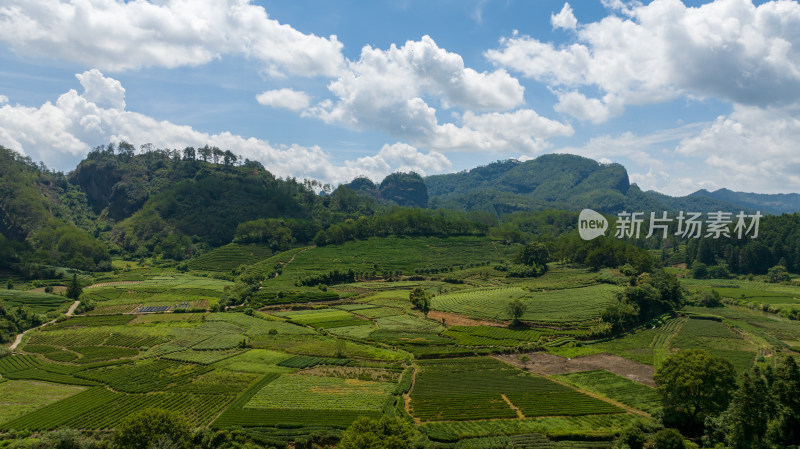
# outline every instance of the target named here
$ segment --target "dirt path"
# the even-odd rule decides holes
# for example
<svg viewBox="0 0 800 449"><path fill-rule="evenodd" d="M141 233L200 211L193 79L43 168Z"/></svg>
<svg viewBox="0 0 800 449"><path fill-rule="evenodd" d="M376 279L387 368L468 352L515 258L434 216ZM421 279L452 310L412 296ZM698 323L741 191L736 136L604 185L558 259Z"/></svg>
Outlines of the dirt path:
<svg viewBox="0 0 800 449"><path fill-rule="evenodd" d="M292 263L297 255L308 250L312 248L313 247L307 247L303 249L292 255L292 256L287 262L280 264L283 266L281 267L285 267L289 264ZM277 278L280 274L276 272L274 277Z"/></svg>
<svg viewBox="0 0 800 449"><path fill-rule="evenodd" d="M25 334L36 329L44 327L51 324L55 323L57 320L54 319L39 326L38 327L29 329L17 335L14 342L9 347L9 351L15 351L16 349L21 343ZM68 316L72 316L75 310L80 303L77 299L69 308L66 314Z"/></svg>
<svg viewBox="0 0 800 449"><path fill-rule="evenodd" d="M403 395L404 399L404 407L409 416L412 416L414 420L418 425L422 423L421 419L414 417L411 413L411 400L410 396L414 388L416 380L417 370L416 365L413 369L412 380L412 384L408 392Z"/></svg>
<svg viewBox="0 0 800 449"><path fill-rule="evenodd" d="M524 414L522 412L505 394L501 394L502 399L509 405L509 407L515 411L519 419L524 419L526 418Z"/></svg>
<svg viewBox="0 0 800 449"><path fill-rule="evenodd" d="M78 300L74 301L72 305L71 305L66 313L66 316L70 317L73 316L74 312L80 303L80 302L81 301Z"/></svg>

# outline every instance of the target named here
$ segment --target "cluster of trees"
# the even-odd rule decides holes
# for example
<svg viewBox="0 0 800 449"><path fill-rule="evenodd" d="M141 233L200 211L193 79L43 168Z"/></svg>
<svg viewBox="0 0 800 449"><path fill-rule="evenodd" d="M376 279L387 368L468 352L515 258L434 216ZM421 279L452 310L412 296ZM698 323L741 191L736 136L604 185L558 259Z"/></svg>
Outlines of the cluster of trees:
<svg viewBox="0 0 800 449"><path fill-rule="evenodd" d="M758 237L754 239L747 237L740 239L732 232L730 238L722 237L718 239L704 238L688 240L686 248L686 260L687 264L702 263L710 267L722 265L730 272L738 274L766 274L770 268L779 265L791 273L800 273L800 214L767 215L760 220Z"/></svg>
<svg viewBox="0 0 800 449"><path fill-rule="evenodd" d="M346 272L342 272L335 270L328 273L314 276L309 276L301 278L297 281L297 286L335 285L336 284L351 283L355 282L355 272L351 269Z"/></svg>
<svg viewBox="0 0 800 449"><path fill-rule="evenodd" d="M577 233L571 232L560 236L548 243L552 254L556 260L586 265L595 271L605 267L615 268L629 264L638 272L652 272L656 263L647 250L636 246L631 243L611 237L599 237L589 241L582 240Z"/></svg>
<svg viewBox="0 0 800 449"><path fill-rule="evenodd" d="M270 247L274 252L285 251L297 244L304 244L312 241L314 237L320 229L318 224L311 220L303 219L279 218L261 219L241 223L237 226L233 242L243 244L260 244Z"/></svg>
<svg viewBox="0 0 800 449"><path fill-rule="evenodd" d="M668 357L654 375L662 396L664 411L663 421L665 425L679 429L685 434L696 437L702 436L703 447L728 447L734 449L781 447L797 447L800 443L800 371L794 358L790 356L784 358L774 370L770 365L764 371L756 365L742 376L739 383L732 363L705 350L686 350Z"/></svg>
<svg viewBox="0 0 800 449"><path fill-rule="evenodd" d="M0 344L4 344L12 341L15 335L28 329L36 327L50 320L46 315L34 313L30 308L22 306L8 308L0 302Z"/></svg>
<svg viewBox="0 0 800 449"><path fill-rule="evenodd" d="M636 277L631 278L631 284L622 292L617 295L616 301L607 307L602 314L602 321L610 326L610 331L623 331L650 320L662 314L674 311L682 306L683 296L683 290L675 276L659 269L653 273L643 273Z"/></svg>
<svg viewBox="0 0 800 449"><path fill-rule="evenodd" d="M443 236L466 235L485 235L489 227L484 223L470 219L466 214L453 211L433 211L424 209L402 208L396 208L384 214L374 215L370 217L362 216L354 220L348 219L341 223L335 224L317 234L314 239L314 243L319 246L330 244L337 244L358 239L366 239L370 237L401 236Z"/></svg>
<svg viewBox="0 0 800 449"><path fill-rule="evenodd" d="M422 311L426 316L430 309L430 302L431 296L421 287L416 287L409 293L409 299L413 306L418 309Z"/></svg>

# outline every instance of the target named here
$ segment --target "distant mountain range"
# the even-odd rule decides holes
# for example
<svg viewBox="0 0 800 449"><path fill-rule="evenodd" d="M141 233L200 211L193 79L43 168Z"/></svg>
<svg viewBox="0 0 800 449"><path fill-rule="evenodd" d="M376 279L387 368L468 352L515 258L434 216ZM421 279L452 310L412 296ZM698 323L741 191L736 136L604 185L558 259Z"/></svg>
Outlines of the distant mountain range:
<svg viewBox="0 0 800 449"><path fill-rule="evenodd" d="M780 214L800 211L800 194L760 194L736 192L725 189L710 192L703 190L681 197L673 197L653 191L643 191L636 185L630 183L627 171L621 164L603 164L588 158L564 154L549 154L524 162L513 160L499 161L488 165L457 173L425 177L430 207L485 211L500 214L522 210L557 209L577 210L588 208L607 213L626 211L724 211L737 212L741 210L752 212L758 210L766 214Z"/></svg>
<svg viewBox="0 0 800 449"><path fill-rule="evenodd" d="M762 213L774 214L791 213L800 211L800 194L795 193L785 194L765 194L738 192L732 191L724 188L712 192L702 189L688 196L705 197L740 205L762 211Z"/></svg>

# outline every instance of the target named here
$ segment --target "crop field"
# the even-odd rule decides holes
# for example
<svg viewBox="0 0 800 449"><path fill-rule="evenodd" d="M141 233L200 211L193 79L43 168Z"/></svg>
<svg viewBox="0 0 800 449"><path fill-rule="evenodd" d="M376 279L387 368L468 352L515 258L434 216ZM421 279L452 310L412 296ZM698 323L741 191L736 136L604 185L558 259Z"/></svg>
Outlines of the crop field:
<svg viewBox="0 0 800 449"><path fill-rule="evenodd" d="M204 365L209 365L237 355L243 352L243 350L237 349L207 350L202 350L190 349L192 350L179 351L170 353L162 357L163 359L181 362L194 363Z"/></svg>
<svg viewBox="0 0 800 449"><path fill-rule="evenodd" d="M188 382L191 378L209 372L212 368L199 365L173 362L162 360L148 361L139 362L108 367L104 367L78 372L75 376L105 384L117 391L132 393L141 393L165 390L172 386Z"/></svg>
<svg viewBox="0 0 800 449"><path fill-rule="evenodd" d="M5 289L0 291L0 304L8 308L20 306L29 306L34 313L45 313L62 309L65 311L68 305L72 301L62 296L44 293Z"/></svg>
<svg viewBox="0 0 800 449"><path fill-rule="evenodd" d="M80 275L85 282L83 298L96 301L95 309L28 332L11 355L0 357L0 433L16 429L18 434L69 427L107 436L130 413L147 408L172 410L187 418L193 426L240 431L270 447L330 446L357 417L409 416L430 448L608 448L623 429L634 424L650 428L658 424L660 400L657 390L629 379L647 381L668 356L684 349L704 348L731 361L740 374L757 362L765 366L793 348L800 351L800 325L768 310L777 306L800 307L800 287L755 281L679 279L691 294L713 289L727 299L724 307L708 308L687 306L617 335L602 334L600 316L630 280L617 269L590 270L553 262L543 276L528 278L505 277L520 244L505 245L485 237L417 238L391 237L352 241L339 245L311 246L274 254L264 246L229 244L184 262L155 257L130 264L115 260L115 272ZM7 308L24 303L35 313L64 312L71 302L62 296L0 289L0 304ZM240 305L217 308L222 297L231 306L243 288L241 273L271 275ZM298 286L303 278L326 275L335 270L356 273L356 282ZM412 306L408 294L418 286L431 295L430 315ZM527 306L519 326L510 327L509 302L519 299ZM581 361L558 359L540 351L567 357L608 354ZM18 282L26 287L52 285L56 280ZM146 307L170 309L164 313L135 313ZM776 354L762 362L757 354ZM182 304L192 310L174 312Z"/></svg>
<svg viewBox="0 0 800 449"><path fill-rule="evenodd" d="M176 274L168 276L151 276L133 285L128 284L110 285L88 289L84 292L86 296L98 302L98 307L122 306L144 304L148 306L173 306L186 301L193 302L203 301L216 302L221 295L224 288L232 286L232 282L217 279L181 274Z"/></svg>
<svg viewBox="0 0 800 449"><path fill-rule="evenodd" d="M531 292L519 287L508 287L484 290L474 290L437 295L431 302L432 309L461 314L474 317L507 320L512 318L507 309L508 303L515 299L521 299L526 306L526 311L521 319L526 321L550 323L561 323L580 322L598 318L602 312L613 300L616 292L621 291L620 287L604 284L585 287L542 292Z"/></svg>
<svg viewBox="0 0 800 449"><path fill-rule="evenodd" d="M551 337L555 335L581 335L585 333L578 330L568 330L560 331L544 328L513 329L505 327L483 326L450 326L443 334L456 340L458 344L472 346L507 346L511 347L526 343L536 342L543 338Z"/></svg>
<svg viewBox="0 0 800 449"><path fill-rule="evenodd" d="M228 323L238 327L239 331L245 335L250 336L256 336L266 334L273 330L281 334L314 334L314 331L305 327L277 320L268 316L264 318L246 315L242 313L214 313L206 316L205 320L211 323L215 322Z"/></svg>
<svg viewBox="0 0 800 449"><path fill-rule="evenodd" d="M714 354L728 359L734 366L739 374L751 367L755 360L755 347L734 332L723 323L711 320L689 319L671 343L672 348L685 349L706 349Z"/></svg>
<svg viewBox="0 0 800 449"><path fill-rule="evenodd" d="M725 320L729 324L745 331L769 344L779 347L795 347L800 349L800 326L794 321L773 314L741 308L724 307L711 309L698 307L686 307L687 311L698 315L715 316Z"/></svg>
<svg viewBox="0 0 800 449"><path fill-rule="evenodd" d="M518 247L511 245L494 245L491 240L485 237L417 237L413 238L387 237L347 242L340 245L331 245L312 248L304 251L292 250L292 254L280 254L253 266L252 270L266 274L273 271L275 263L284 263L294 256L292 263L285 266L281 275L272 282L281 282L281 278L290 279L292 283L299 278L313 274L327 273L334 267L341 272L353 271L363 273L400 272L406 274L414 274L415 270L434 268L438 269L463 266L466 261L499 262L512 257Z"/></svg>
<svg viewBox="0 0 800 449"><path fill-rule="evenodd" d="M609 353L621 356L640 363L658 366L669 353L669 343L674 336L685 322L685 318L668 318L649 327L645 327L617 338L590 344L585 344L580 347L574 347L569 345L548 347L548 352L565 357L575 357L594 354Z"/></svg>
<svg viewBox="0 0 800 449"><path fill-rule="evenodd" d="M557 378L575 386L591 392L600 394L630 407L642 410L652 414L657 412L661 407L661 401L659 392L655 389L609 372L604 370L593 370L589 371L565 374L554 376Z"/></svg>
<svg viewBox="0 0 800 449"><path fill-rule="evenodd" d="M513 403L525 417L556 415L571 415L617 413L623 411L617 407L541 377L527 374L493 359L479 358L475 359L457 359L420 362L421 369L411 394L413 415L425 421L467 420L520 417L509 402Z"/></svg>
<svg viewBox="0 0 800 449"><path fill-rule="evenodd" d="M169 391L176 392L185 392L199 394L237 394L244 391L257 380L260 376L254 373L234 371L225 369L214 369L214 370L198 376L194 378L189 382L175 387Z"/></svg>
<svg viewBox="0 0 800 449"><path fill-rule="evenodd" d="M580 435L591 438L612 438L624 428L634 423L641 422L642 418L636 415L621 413L617 414L548 417L517 419L431 422L423 425L426 429L438 432L454 434L461 438L476 438L501 435L512 435L536 433L550 437L562 437Z"/></svg>
<svg viewBox="0 0 800 449"><path fill-rule="evenodd" d="M245 405L244 409L294 409L368 411L380 412L395 387L395 383L368 381L330 377L313 376L297 374L298 375L284 375L266 385L253 396Z"/></svg>
<svg viewBox="0 0 800 449"><path fill-rule="evenodd" d="M294 407L281 409L271 408L249 408L245 407L254 397L271 383L280 378L280 374L267 374L232 402L230 406L211 424L211 428L258 427L280 425L309 426L346 427L359 416L379 416L381 412L376 412L365 410L358 411L344 410L338 410L334 411L318 409L299 409Z"/></svg>
<svg viewBox="0 0 800 449"><path fill-rule="evenodd" d="M44 407L16 419L0 424L0 430L22 429L43 430L67 427L89 429L100 429L111 428L127 416L136 411L147 408L157 408L178 412L194 425L204 425L233 399L232 396L220 395L197 395L189 393L163 393L144 395L136 395L113 392L102 387L96 387Z"/></svg>
<svg viewBox="0 0 800 449"><path fill-rule="evenodd" d="M188 264L191 269L196 270L207 271L228 272L242 265L251 265L268 258L272 256L272 252L268 247L260 245L243 245L231 243L192 259Z"/></svg>
<svg viewBox="0 0 800 449"><path fill-rule="evenodd" d="M47 405L81 392L86 387L63 385L38 381L18 380L13 380L0 383L0 424L14 419Z"/></svg>
<svg viewBox="0 0 800 449"><path fill-rule="evenodd" d="M345 358L325 358L310 356L294 356L278 363L277 365L282 367L302 369L320 365L335 365L339 366L346 365L351 361Z"/></svg>
<svg viewBox="0 0 800 449"><path fill-rule="evenodd" d="M291 372L296 370L284 368L277 365L292 356L284 352L261 349L250 349L248 351L215 363L214 367L227 370L245 373L261 374Z"/></svg>
<svg viewBox="0 0 800 449"><path fill-rule="evenodd" d="M316 309L303 311L276 313L275 315L286 318L295 323L302 325L309 325L318 328L331 328L364 325L371 325L370 321L358 317L344 310L332 309Z"/></svg>

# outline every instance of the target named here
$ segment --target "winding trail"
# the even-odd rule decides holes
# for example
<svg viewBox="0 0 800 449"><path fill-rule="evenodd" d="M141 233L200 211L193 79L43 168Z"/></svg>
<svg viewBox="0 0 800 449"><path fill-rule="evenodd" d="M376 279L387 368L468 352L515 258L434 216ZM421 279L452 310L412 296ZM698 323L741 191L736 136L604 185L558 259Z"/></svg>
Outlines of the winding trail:
<svg viewBox="0 0 800 449"><path fill-rule="evenodd" d="M310 246L303 249L292 255L292 257L286 262L285 263L281 263L282 268L285 267L294 261L295 257L299 254L313 248L313 246ZM280 274L276 272L274 277L277 278Z"/></svg>
<svg viewBox="0 0 800 449"><path fill-rule="evenodd" d="M25 334L36 329L44 327L51 324L55 323L57 320L54 319L39 326L34 328L29 329L17 335L14 341L8 349L13 352L21 343ZM69 317L73 315L75 310L81 302L77 299L69 308L65 315Z"/></svg>
<svg viewBox="0 0 800 449"><path fill-rule="evenodd" d="M412 414L411 403L411 394L414 388L416 382L417 368L418 367L414 366L412 376L412 384L407 393L403 394L404 402L404 406L405 410L409 415L413 417L414 421L418 424L421 424L421 418L416 417Z"/></svg>

